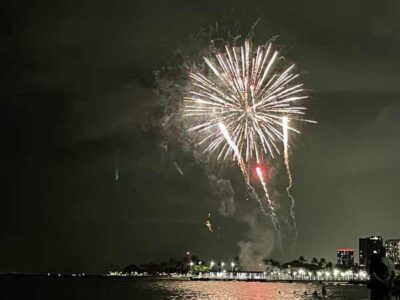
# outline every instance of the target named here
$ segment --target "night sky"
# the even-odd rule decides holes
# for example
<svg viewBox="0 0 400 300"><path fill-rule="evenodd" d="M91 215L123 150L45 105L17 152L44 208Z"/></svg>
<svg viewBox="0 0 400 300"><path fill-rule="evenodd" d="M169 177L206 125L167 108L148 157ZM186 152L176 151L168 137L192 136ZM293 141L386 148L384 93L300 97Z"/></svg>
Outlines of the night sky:
<svg viewBox="0 0 400 300"><path fill-rule="evenodd" d="M157 107L159 99L154 92L153 72L161 67L174 51L185 45L190 35L226 17L232 12L246 29L260 16L264 18L257 28L257 38L267 40L273 35L279 35L279 43L285 46L285 52L304 72L303 79L311 90L309 113L319 124L306 127L296 142L292 165L299 237L295 256L322 257L335 261L336 247L357 247L358 237L378 234L388 238L400 238L399 223L400 200L398 195L400 168L400 2L394 1L163 1L100 1L2 1L0 5L0 67L1 192L0 197L0 271L46 272L51 271L104 272L112 265L118 266L182 256L188 249L207 259L229 259L235 256L246 229L243 223L218 215L219 201L211 190L207 176L189 153L177 150L166 152L161 146L161 133L145 125ZM210 211L222 228L218 238L206 230L203 223ZM186 174L182 177L174 167L175 160Z"/></svg>

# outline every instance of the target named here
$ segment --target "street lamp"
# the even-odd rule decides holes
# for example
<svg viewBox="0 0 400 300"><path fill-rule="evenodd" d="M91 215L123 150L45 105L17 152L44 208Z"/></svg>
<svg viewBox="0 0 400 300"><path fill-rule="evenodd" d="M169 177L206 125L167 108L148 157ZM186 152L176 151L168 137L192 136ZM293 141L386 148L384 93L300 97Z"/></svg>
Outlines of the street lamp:
<svg viewBox="0 0 400 300"><path fill-rule="evenodd" d="M339 273L339 270L338 269L334 269L333 272L334 279L336 280L337 277Z"/></svg>
<svg viewBox="0 0 400 300"><path fill-rule="evenodd" d="M328 278L332 275L331 274L329 271L325 271L325 277Z"/></svg>
<svg viewBox="0 0 400 300"><path fill-rule="evenodd" d="M233 262L231 262L231 268L233 272L233 269L235 265L235 263Z"/></svg>
<svg viewBox="0 0 400 300"><path fill-rule="evenodd" d="M304 280L304 276L305 272L303 269L300 269L299 272L300 277L303 281Z"/></svg>
<svg viewBox="0 0 400 300"><path fill-rule="evenodd" d="M214 261L211 261L210 264L210 269L212 269L215 264Z"/></svg>

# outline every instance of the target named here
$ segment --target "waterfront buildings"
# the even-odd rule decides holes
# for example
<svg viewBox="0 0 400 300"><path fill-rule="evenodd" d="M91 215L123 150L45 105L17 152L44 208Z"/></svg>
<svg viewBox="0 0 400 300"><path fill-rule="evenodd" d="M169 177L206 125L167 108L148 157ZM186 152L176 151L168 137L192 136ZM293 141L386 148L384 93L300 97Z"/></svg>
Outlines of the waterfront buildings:
<svg viewBox="0 0 400 300"><path fill-rule="evenodd" d="M400 263L400 239L390 239L385 241L385 245L386 255L388 257L393 261L395 265L399 265Z"/></svg>
<svg viewBox="0 0 400 300"><path fill-rule="evenodd" d="M359 265L362 267L368 267L369 265L369 261L372 255L372 254L377 253L383 248L383 238L380 236L369 236L371 237L364 238L360 238L359 241Z"/></svg>
<svg viewBox="0 0 400 300"><path fill-rule="evenodd" d="M352 268L354 264L354 250L351 248L338 248L337 251L337 265L343 267L348 268Z"/></svg>

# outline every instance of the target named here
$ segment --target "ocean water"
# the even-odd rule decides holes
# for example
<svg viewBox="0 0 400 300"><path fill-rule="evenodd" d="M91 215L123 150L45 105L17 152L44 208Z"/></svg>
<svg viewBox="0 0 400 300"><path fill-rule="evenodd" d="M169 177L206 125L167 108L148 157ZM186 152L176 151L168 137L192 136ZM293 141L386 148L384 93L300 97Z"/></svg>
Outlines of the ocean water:
<svg viewBox="0 0 400 300"><path fill-rule="evenodd" d="M45 300L62 299L76 299L89 300L114 299L118 300L133 299L192 299L241 300L264 299L278 300L311 299L322 299L313 297L310 294L316 291L320 294L322 285L313 283L282 283L260 282L235 282L199 281L141 279L135 278L59 278L31 277L25 276L23 277L0 277L0 299L41 299ZM369 294L365 285L332 284L326 284L328 296L324 299L360 300L369 299Z"/></svg>

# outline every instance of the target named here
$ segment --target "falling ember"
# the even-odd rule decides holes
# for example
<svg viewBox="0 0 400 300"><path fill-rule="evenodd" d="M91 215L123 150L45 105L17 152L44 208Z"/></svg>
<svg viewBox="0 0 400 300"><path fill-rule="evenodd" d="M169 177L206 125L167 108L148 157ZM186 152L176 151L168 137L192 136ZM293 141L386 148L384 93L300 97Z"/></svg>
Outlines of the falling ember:
<svg viewBox="0 0 400 300"><path fill-rule="evenodd" d="M119 169L117 166L114 170L114 180L117 181L118 181L120 176L119 175Z"/></svg>
<svg viewBox="0 0 400 300"><path fill-rule="evenodd" d="M184 174L182 170L179 165L178 165L176 161L175 160L173 164L178 173L183 176Z"/></svg>
<svg viewBox="0 0 400 300"><path fill-rule="evenodd" d="M213 230L211 222L208 220L205 221L205 225L211 233L212 231L213 233Z"/></svg>

